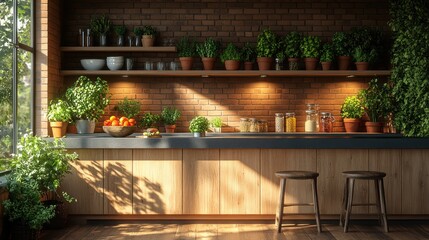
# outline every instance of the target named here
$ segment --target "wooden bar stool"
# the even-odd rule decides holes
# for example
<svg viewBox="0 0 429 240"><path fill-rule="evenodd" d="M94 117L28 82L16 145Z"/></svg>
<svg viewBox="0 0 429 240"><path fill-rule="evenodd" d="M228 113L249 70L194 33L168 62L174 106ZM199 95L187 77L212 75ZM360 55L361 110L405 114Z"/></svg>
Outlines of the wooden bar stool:
<svg viewBox="0 0 429 240"><path fill-rule="evenodd" d="M320 175L316 172L304 171L280 171L275 173L276 177L280 178L280 194L276 216L276 223L279 234L281 231L282 224L284 211L284 207L297 206L314 206L315 215L316 217L317 229L320 234L321 231L320 218L318 201L317 186L317 177ZM286 179L303 180L312 180L313 198L313 203L299 203L285 204L284 202L286 186Z"/></svg>
<svg viewBox="0 0 429 240"><path fill-rule="evenodd" d="M347 171L342 173L346 180L344 188L344 192L341 212L340 217L340 226L343 226L343 218L345 212L344 228L344 232L348 232L349 221L352 209L352 206L376 206L378 212L380 225L384 225L385 232L388 232L387 216L385 198L383 179L387 174L383 172L365 171ZM362 204L353 204L354 180L373 180L374 182L376 197L376 203Z"/></svg>

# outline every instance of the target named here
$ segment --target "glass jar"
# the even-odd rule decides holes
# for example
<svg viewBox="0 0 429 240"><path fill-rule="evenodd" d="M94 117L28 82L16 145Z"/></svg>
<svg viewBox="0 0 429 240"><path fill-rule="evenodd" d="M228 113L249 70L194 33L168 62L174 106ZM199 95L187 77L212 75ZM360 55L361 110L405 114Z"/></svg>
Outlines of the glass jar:
<svg viewBox="0 0 429 240"><path fill-rule="evenodd" d="M295 113L293 112L291 113L286 113L285 120L285 132L296 132L296 120Z"/></svg>
<svg viewBox="0 0 429 240"><path fill-rule="evenodd" d="M284 120L285 122L284 114L282 113L275 113L275 132L284 132L284 123L285 125Z"/></svg>
<svg viewBox="0 0 429 240"><path fill-rule="evenodd" d="M268 122L265 120L262 119L258 121L259 131L260 132L268 132Z"/></svg>
<svg viewBox="0 0 429 240"><path fill-rule="evenodd" d="M305 132L317 132L317 115L315 110L306 110L306 115L305 128Z"/></svg>
<svg viewBox="0 0 429 240"><path fill-rule="evenodd" d="M316 132L320 131L319 130L319 105L317 104L307 104L307 110L313 110L315 111L314 115L315 113L316 123Z"/></svg>
<svg viewBox="0 0 429 240"><path fill-rule="evenodd" d="M258 132L258 126L257 119L255 118L249 118L250 125L249 126L249 132Z"/></svg>
<svg viewBox="0 0 429 240"><path fill-rule="evenodd" d="M320 123L320 131L323 132L332 132L333 130L333 123L335 120L335 119L330 112L321 112Z"/></svg>
<svg viewBox="0 0 429 240"><path fill-rule="evenodd" d="M248 118L240 118L240 132L249 132L249 122Z"/></svg>

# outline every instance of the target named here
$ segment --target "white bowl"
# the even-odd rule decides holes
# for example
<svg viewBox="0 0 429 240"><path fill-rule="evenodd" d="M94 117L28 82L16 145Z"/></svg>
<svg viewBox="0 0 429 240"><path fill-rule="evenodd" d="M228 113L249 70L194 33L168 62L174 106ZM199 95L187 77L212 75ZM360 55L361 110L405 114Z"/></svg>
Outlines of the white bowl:
<svg viewBox="0 0 429 240"><path fill-rule="evenodd" d="M104 66L106 61L103 59L80 59L82 67L86 70L101 70Z"/></svg>
<svg viewBox="0 0 429 240"><path fill-rule="evenodd" d="M122 68L124 63L124 59L123 56L115 56L113 57L107 57L107 65L110 70L118 70Z"/></svg>

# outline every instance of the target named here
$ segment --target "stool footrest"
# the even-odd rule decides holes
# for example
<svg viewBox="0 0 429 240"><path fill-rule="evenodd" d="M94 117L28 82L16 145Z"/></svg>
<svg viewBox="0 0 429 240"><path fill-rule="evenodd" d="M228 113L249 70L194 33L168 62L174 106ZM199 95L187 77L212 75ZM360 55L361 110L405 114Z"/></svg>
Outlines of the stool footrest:
<svg viewBox="0 0 429 240"><path fill-rule="evenodd" d="M369 204L362 203L358 203L356 204L352 204L352 206L377 206L377 204L375 203L367 203Z"/></svg>
<svg viewBox="0 0 429 240"><path fill-rule="evenodd" d="M314 206L314 203L293 203L293 204L291 203L289 204L283 204L283 207L299 206Z"/></svg>

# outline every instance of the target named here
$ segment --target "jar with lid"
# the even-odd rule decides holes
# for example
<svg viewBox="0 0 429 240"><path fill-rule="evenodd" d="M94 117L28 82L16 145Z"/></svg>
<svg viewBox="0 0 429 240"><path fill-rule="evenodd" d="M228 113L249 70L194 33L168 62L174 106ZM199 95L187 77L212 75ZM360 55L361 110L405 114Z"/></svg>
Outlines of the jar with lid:
<svg viewBox="0 0 429 240"><path fill-rule="evenodd" d="M293 112L289 113L286 113L285 116L285 132L296 132L296 120L295 113Z"/></svg>
<svg viewBox="0 0 429 240"><path fill-rule="evenodd" d="M314 110L306 110L306 115L305 128L305 132L317 132L317 118L316 111Z"/></svg>
<svg viewBox="0 0 429 240"><path fill-rule="evenodd" d="M240 132L249 132L249 122L248 118L240 118Z"/></svg>
<svg viewBox="0 0 429 240"><path fill-rule="evenodd" d="M258 121L259 128L259 132L268 132L268 122L265 120L262 119Z"/></svg>
<svg viewBox="0 0 429 240"><path fill-rule="evenodd" d="M258 123L256 118L249 118L249 123L250 121L249 128L249 132L258 132Z"/></svg>
<svg viewBox="0 0 429 240"><path fill-rule="evenodd" d="M335 119L330 112L321 112L320 123L320 131L323 132L332 132L333 130L333 123L335 120Z"/></svg>
<svg viewBox="0 0 429 240"><path fill-rule="evenodd" d="M284 115L283 113L275 113L275 132L284 132L284 126L285 122Z"/></svg>
<svg viewBox="0 0 429 240"><path fill-rule="evenodd" d="M307 104L307 110L313 110L315 111L314 115L315 113L316 123L316 132L320 131L319 130L319 105L317 104Z"/></svg>

